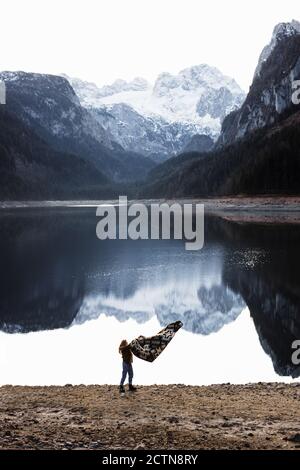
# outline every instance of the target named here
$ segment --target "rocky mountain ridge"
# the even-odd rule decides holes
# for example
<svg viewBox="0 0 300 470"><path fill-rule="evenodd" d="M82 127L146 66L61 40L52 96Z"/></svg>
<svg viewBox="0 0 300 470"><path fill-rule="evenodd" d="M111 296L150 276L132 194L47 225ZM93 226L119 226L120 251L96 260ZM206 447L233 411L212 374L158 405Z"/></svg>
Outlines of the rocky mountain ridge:
<svg viewBox="0 0 300 470"><path fill-rule="evenodd" d="M105 129L111 139L119 143L124 149L141 153L159 162L182 152L196 134L209 136L214 140L218 137L221 127L221 123L225 115L240 106L244 99L244 93L234 80L223 75L218 69L204 64L182 70L177 76L167 73L160 74L153 85L140 78L127 82L119 79L110 86L99 88L95 85L78 79L68 78L79 98L82 105L91 111Z"/></svg>

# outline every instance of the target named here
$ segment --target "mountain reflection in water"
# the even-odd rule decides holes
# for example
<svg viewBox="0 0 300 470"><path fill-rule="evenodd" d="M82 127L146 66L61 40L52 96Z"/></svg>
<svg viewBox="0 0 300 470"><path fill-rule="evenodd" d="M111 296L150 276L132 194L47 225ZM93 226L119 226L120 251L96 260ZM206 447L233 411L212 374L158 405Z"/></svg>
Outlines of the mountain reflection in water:
<svg viewBox="0 0 300 470"><path fill-rule="evenodd" d="M121 322L131 319L143 324L155 316L162 326L175 320L182 320L185 330L198 335L208 335L220 331L224 325L234 322L243 310L248 307L262 347L271 358L276 374L296 377L300 376L300 368L291 363L291 344L296 339L300 339L300 302L299 271L300 251L299 247L300 225L287 225L239 224L210 216L205 219L205 247L198 252L185 251L183 241L141 240L137 241L123 240L98 241L95 234L96 220L94 209L57 209L21 210L1 213L0 238L1 263L0 268L0 330L11 334L63 328L82 324L103 314L114 317Z"/></svg>

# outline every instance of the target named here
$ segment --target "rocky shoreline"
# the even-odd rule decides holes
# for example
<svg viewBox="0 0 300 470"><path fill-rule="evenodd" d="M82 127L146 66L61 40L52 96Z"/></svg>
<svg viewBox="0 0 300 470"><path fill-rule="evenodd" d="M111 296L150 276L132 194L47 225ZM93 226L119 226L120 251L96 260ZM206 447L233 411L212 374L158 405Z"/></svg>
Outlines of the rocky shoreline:
<svg viewBox="0 0 300 470"><path fill-rule="evenodd" d="M117 386L110 385L32 387L14 386L4 386L0 388L0 449L300 449L300 383L286 384L281 383L269 384L233 385L227 384L197 387L180 385L156 385L139 387L137 393L131 394L127 393L125 398L120 398Z"/></svg>

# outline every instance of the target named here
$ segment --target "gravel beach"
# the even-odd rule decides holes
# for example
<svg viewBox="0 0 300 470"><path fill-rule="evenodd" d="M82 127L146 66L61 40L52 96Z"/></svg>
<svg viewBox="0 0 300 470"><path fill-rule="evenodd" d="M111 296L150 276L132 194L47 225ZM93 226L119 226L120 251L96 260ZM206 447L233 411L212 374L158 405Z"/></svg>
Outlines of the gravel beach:
<svg viewBox="0 0 300 470"><path fill-rule="evenodd" d="M0 449L300 449L300 383L288 384L269 384L193 386L173 385L156 385L139 387L137 392L120 397L117 386L104 385L51 387L4 386L0 388Z"/></svg>

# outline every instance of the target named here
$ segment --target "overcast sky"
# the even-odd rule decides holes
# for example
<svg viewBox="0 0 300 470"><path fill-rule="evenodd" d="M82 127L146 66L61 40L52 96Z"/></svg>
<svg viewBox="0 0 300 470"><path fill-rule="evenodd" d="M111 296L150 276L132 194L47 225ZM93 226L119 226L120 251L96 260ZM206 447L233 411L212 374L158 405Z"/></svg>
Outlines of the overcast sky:
<svg viewBox="0 0 300 470"><path fill-rule="evenodd" d="M55 74L63 72L101 85L110 83L119 77L128 80L140 75L151 81L160 73L164 71L175 73L188 66L204 63L218 67L222 72L235 78L246 91L249 87L260 51L270 39L273 28L278 22L300 19L300 0L204 0L20 0L1 0L1 24L0 31L1 47L0 70L20 70Z"/></svg>

